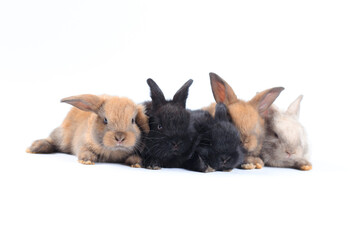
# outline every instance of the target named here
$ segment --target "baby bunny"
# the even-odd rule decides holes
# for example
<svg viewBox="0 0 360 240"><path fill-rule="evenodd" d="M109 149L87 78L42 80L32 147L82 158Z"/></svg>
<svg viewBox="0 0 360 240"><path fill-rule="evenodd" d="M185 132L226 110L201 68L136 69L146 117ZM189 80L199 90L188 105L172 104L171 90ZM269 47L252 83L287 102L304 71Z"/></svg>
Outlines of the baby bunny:
<svg viewBox="0 0 360 240"><path fill-rule="evenodd" d="M214 73L210 73L210 80L213 93L216 103L222 102L226 105L232 122L240 133L241 140L247 153L245 160L241 167L245 169L261 168L265 165L260 157L259 157L265 135L265 122L264 118L267 114L270 106L284 89L283 87L272 88L256 94L251 100L247 102L239 99L237 97L233 90L227 82ZM210 112L214 117L215 111L215 104L211 104L210 106L203 109Z"/></svg>
<svg viewBox="0 0 360 240"><path fill-rule="evenodd" d="M150 131L146 138L145 144L145 148L142 155L144 159L143 162L144 167L152 169L183 167L184 162L191 157L195 144L196 139L188 131L190 120L190 114L186 109L186 100L188 95L188 91L193 81L192 79L188 81L177 91L172 100L165 100L164 94L156 83L151 78L146 81L150 88L150 93L152 101L145 103L146 107L146 113L149 117L149 121Z"/></svg>
<svg viewBox="0 0 360 240"><path fill-rule="evenodd" d="M266 135L261 153L262 158L266 166L277 167L282 167L293 168L303 170L311 170L312 166L308 159L308 149L306 133L303 127L298 121L300 108L300 103L303 97L301 94L288 108L285 112L279 110L273 105L269 110L269 114L266 118Z"/></svg>
<svg viewBox="0 0 360 240"><path fill-rule="evenodd" d="M128 98L113 97L105 95L99 96L87 94L62 99L61 102L69 103L74 106L67 115L60 127L56 128L47 139L36 140L26 151L30 153L43 153L62 152L77 155L79 162L85 164L93 164L96 162L111 162L124 163L136 167L141 167L141 159L137 153L142 147L142 132L149 132L148 119L144 112L144 107L136 104Z"/></svg>
<svg viewBox="0 0 360 240"><path fill-rule="evenodd" d="M222 103L216 104L215 117L213 118L208 111L199 110L191 112L191 125L196 132L200 135L199 138L200 140L191 159L186 164L188 169L201 172L224 171L230 171L234 168L238 167L243 163L245 154L241 142L239 133L233 124L229 120L226 106Z"/></svg>

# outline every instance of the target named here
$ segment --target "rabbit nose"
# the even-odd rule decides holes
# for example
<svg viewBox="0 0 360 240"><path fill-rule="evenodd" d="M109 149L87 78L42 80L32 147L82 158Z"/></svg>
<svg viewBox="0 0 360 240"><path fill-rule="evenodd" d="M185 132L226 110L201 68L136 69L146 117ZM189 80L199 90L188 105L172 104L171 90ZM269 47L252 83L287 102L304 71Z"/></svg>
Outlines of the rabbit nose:
<svg viewBox="0 0 360 240"><path fill-rule="evenodd" d="M223 166L228 162L230 158L225 156L220 156L219 160L220 160L221 165Z"/></svg>
<svg viewBox="0 0 360 240"><path fill-rule="evenodd" d="M120 145L125 139L125 133L121 132L116 132L115 135L115 139Z"/></svg>
<svg viewBox="0 0 360 240"><path fill-rule="evenodd" d="M174 149L178 149L180 144L179 142L174 141L170 142L172 143Z"/></svg>
<svg viewBox="0 0 360 240"><path fill-rule="evenodd" d="M224 164L226 164L230 159L230 157L222 157L221 159Z"/></svg>
<svg viewBox="0 0 360 240"><path fill-rule="evenodd" d="M295 151L286 150L285 152L288 154L288 158L289 157L297 152Z"/></svg>

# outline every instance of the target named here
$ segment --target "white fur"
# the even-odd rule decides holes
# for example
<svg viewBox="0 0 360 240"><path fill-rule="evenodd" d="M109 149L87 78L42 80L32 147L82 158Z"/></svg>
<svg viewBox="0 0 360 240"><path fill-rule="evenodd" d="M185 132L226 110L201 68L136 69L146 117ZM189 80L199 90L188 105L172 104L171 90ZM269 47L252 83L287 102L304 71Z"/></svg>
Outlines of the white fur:
<svg viewBox="0 0 360 240"><path fill-rule="evenodd" d="M265 138L261 154L263 158L265 165L276 167L289 167L306 170L311 169L311 164L308 159L308 146L306 133L304 127L300 124L299 120L300 103L302 99L302 94L288 107L287 111L282 111L273 105L270 109L269 114L266 119L267 129Z"/></svg>
<svg viewBox="0 0 360 240"><path fill-rule="evenodd" d="M274 112L273 119L273 124L272 126L274 131L280 139L284 149L291 153L293 158L298 157L307 158L308 147L307 140L307 136L304 128L298 120L298 115L296 112L290 113L287 111L282 111L278 110L273 107Z"/></svg>

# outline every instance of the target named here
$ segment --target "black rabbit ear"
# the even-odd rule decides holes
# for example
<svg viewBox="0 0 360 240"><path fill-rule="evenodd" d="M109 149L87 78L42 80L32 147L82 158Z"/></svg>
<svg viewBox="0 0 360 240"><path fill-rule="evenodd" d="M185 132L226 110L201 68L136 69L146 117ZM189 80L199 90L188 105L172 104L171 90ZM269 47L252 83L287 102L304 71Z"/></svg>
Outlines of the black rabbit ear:
<svg viewBox="0 0 360 240"><path fill-rule="evenodd" d="M217 103L215 113L215 120L222 121L228 121L228 117L227 113L228 115L227 109L225 105L226 104L221 103Z"/></svg>
<svg viewBox="0 0 360 240"><path fill-rule="evenodd" d="M177 103L184 107L185 109L186 105L186 101L188 96L189 87L192 85L193 81L194 80L190 79L176 92L173 98L173 102Z"/></svg>
<svg viewBox="0 0 360 240"><path fill-rule="evenodd" d="M163 93L157 84L150 78L148 79L147 80L147 84L149 85L150 89L150 95L152 99L153 107L156 108L157 108L162 105L166 103L166 101Z"/></svg>

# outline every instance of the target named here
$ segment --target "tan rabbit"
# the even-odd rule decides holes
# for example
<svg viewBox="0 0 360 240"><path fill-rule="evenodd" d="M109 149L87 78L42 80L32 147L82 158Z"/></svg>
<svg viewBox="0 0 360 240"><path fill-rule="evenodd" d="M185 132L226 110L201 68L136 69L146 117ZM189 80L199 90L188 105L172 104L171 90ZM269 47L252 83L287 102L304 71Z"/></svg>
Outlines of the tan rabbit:
<svg viewBox="0 0 360 240"><path fill-rule="evenodd" d="M96 162L103 162L124 163L134 167L141 167L141 159L137 154L143 148L142 144L143 133L149 132L148 118L144 112L144 107L141 105L137 105L129 99L104 95L99 96L87 94L62 99L61 102L69 103L74 106L67 115L60 127L56 128L47 139L36 140L26 151L30 153L45 153L62 152L77 155L79 162L85 164L93 164Z"/></svg>
<svg viewBox="0 0 360 240"><path fill-rule="evenodd" d="M210 80L213 93L216 103L222 102L227 106L229 115L233 123L240 133L241 140L247 153L245 161L240 167L246 169L263 168L264 163L260 157L260 153L265 136L265 122L264 118L267 114L270 106L284 89L283 87L272 88L256 94L250 101L239 100L233 90L228 83L216 74L214 73L210 73ZM214 103L203 109L209 111L214 117L216 104Z"/></svg>

